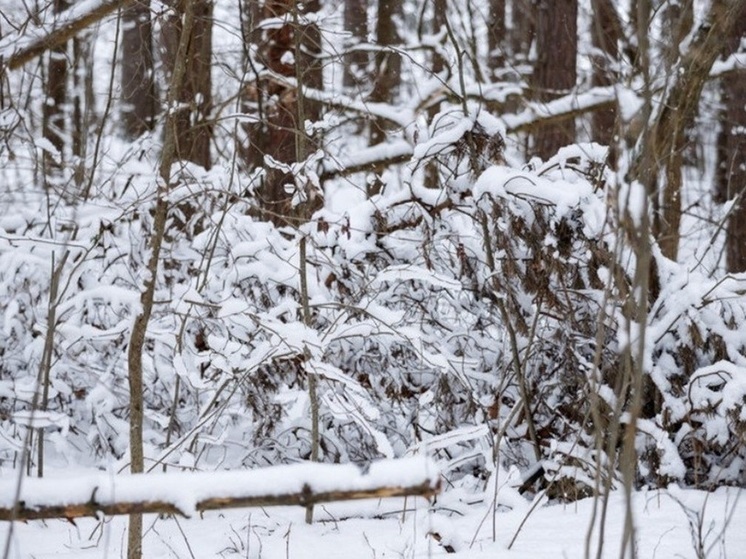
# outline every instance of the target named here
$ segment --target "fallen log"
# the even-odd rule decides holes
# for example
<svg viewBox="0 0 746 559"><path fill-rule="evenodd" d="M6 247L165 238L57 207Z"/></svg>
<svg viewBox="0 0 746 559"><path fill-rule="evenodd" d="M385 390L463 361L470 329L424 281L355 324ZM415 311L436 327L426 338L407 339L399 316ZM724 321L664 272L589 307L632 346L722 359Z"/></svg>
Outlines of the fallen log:
<svg viewBox="0 0 746 559"><path fill-rule="evenodd" d="M200 472L184 472L161 474L119 475L96 474L92 476L59 479L47 478L23 478L18 502L13 502L17 480L0 480L0 520L68 519L139 513L156 513L193 516L196 512L231 508L277 506L306 506L331 502L375 498L414 496L431 497L439 492L440 484L436 468L427 460L409 458L375 462L366 474L353 465L336 465L307 463L244 471Z"/></svg>

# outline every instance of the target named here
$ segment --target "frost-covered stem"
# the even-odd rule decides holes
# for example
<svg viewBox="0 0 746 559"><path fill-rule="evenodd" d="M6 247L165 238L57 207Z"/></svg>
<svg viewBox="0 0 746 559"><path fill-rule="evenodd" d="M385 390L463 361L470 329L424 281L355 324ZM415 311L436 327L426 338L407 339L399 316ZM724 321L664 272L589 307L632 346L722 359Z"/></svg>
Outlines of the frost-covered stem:
<svg viewBox="0 0 746 559"><path fill-rule="evenodd" d="M648 197L642 197L642 205L637 216L631 216L629 207L622 227L626 227L636 258L635 272L632 289L629 295L626 326L628 343L622 355L626 390L620 393L620 399L630 402L625 415L620 463L626 503L624 530L621 544L620 559L628 556L633 559L637 558L636 539L636 528L634 524L632 501L632 493L635 484L638 458L636 449L637 421L642 411L645 369L646 329L648 317L648 296L651 262L651 229L649 219Z"/></svg>
<svg viewBox="0 0 746 559"><path fill-rule="evenodd" d="M303 48L298 10L298 3L294 3L292 12L294 25L293 34L295 57L295 74L297 86L296 102L297 106L295 143L296 161L301 162L306 158L307 140L305 128L305 109L303 89L303 69L300 62L300 55ZM311 462L317 462L319 458L319 405L317 391L317 377L312 373L308 373L308 388L311 413ZM307 239L305 235L300 237L299 256L300 292L303 320L306 327L310 327L311 322L307 278ZM313 504L306 506L305 522L310 525L313 521Z"/></svg>
<svg viewBox="0 0 746 559"><path fill-rule="evenodd" d="M596 558L601 559L605 539L606 519L608 508L608 496L613 485L615 462L612 458L615 454L620 432L620 419L622 399L618 399L614 406L613 414L608 424L604 419L601 409L602 399L599 394L599 387L601 376L600 366L606 333L607 305L612 296L613 283L610 279L605 288L598 318L599 327L597 331L595 341L596 347L591 371L593 375L597 375L598 383L591 382L589 393L590 401L590 413L594 428L595 448L597 454L594 481L594 501L585 541L585 559L590 559L592 538L596 524L596 518L600 513L599 530L597 540ZM614 255L619 256L623 233L619 228L616 232ZM624 279L619 277L619 267L616 266L616 285L623 285ZM603 455L607 457L605 465L601 462ZM605 469L605 478L602 478L602 473ZM616 389L616 394L621 393L620 389ZM604 438L608 439L604 448ZM601 502L599 514L599 498Z"/></svg>
<svg viewBox="0 0 746 559"><path fill-rule="evenodd" d="M316 463L319 459L319 404L317 390L317 378L315 374L311 373L307 375L308 379L308 386L311 411L311 461ZM303 316L303 320L306 327L310 327L311 320L308 291L307 278L307 256L306 252L307 239L303 235L300 240L300 292ZM305 521L309 524L313 522L313 505L309 505L306 509Z"/></svg>
<svg viewBox="0 0 746 559"><path fill-rule="evenodd" d="M65 252L59 264L55 265L54 253L52 255L51 266L52 270L47 311L47 326L42 356L39 367L38 381L41 394L38 410L45 411L48 404L49 395L50 375L54 345L54 337L56 329L58 296L61 275L69 254ZM37 477L43 477L44 461L44 427L39 427L37 435L38 440L37 447Z"/></svg>
<svg viewBox="0 0 746 559"><path fill-rule="evenodd" d="M176 423L176 412L178 405L180 390L180 383L181 377L177 375L176 377L172 402L171 411L169 419L165 441L165 446L167 449L170 445L172 436ZM167 463L165 460L162 466L163 472L167 472Z"/></svg>
<svg viewBox="0 0 746 559"><path fill-rule="evenodd" d="M632 505L632 492L636 478L637 464L637 453L635 444L638 419L642 410L644 377L645 337L646 333L648 280L651 257L647 203L644 203L635 251L637 258L635 274L635 281L631 304L635 307L636 332L632 331L632 317L628 323L630 344L625 351L625 367L628 380L631 399L623 434L621 466L626 503L625 522L620 559L625 558L627 546L632 559L638 555L635 544L636 534L634 523Z"/></svg>
<svg viewBox="0 0 746 559"><path fill-rule="evenodd" d="M149 321L152 313L160 254L165 234L168 209L168 202L167 198L170 187L171 168L176 156L176 124L177 114L175 109L186 70L186 53L194 19L194 0L190 0L185 3L184 12L184 21L167 96L167 109L163 148L159 170L160 179L157 188L153 228L150 240L150 256L147 267L147 275L140 298L141 311L135 318L128 348L128 376L130 396L130 453L132 473L142 473L144 469L143 428L143 377L142 354ZM129 519L128 542L128 559L142 559L142 514L132 514Z"/></svg>

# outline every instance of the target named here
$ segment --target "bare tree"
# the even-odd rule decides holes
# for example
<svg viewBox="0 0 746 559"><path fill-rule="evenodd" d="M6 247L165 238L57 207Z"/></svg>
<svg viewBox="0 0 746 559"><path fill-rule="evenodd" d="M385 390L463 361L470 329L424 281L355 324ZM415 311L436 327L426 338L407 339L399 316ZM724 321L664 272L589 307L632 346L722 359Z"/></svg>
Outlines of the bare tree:
<svg viewBox="0 0 746 559"><path fill-rule="evenodd" d="M156 110L156 102L152 42L152 24L149 0L139 0L123 10L122 15L123 22L121 76L122 106L121 110L123 130L125 137L132 139L153 128Z"/></svg>
<svg viewBox="0 0 746 559"><path fill-rule="evenodd" d="M152 228L149 239L150 253L147 264L147 276L140 293L140 309L134 320L127 351L128 378L130 401L130 471L134 474L144 473L143 429L144 415L144 405L143 354L147 332L154 305L154 299L163 242L165 237L168 214L168 194L171 189L171 166L178 159L180 115L175 111L168 111L166 118L163 146L161 155ZM168 106L174 106L183 96L182 91L189 68L189 56L199 0L185 0L183 18L178 22L179 37L174 53L171 77L166 100ZM130 514L128 533L128 559L142 559L142 514Z"/></svg>
<svg viewBox="0 0 746 559"><path fill-rule="evenodd" d="M660 110L652 114L652 119L638 148L639 152L633 176L643 183L658 209L654 213L653 232L664 255L673 260L677 260L680 236L680 226L682 211L681 200L683 155L687 142L686 131L694 122L703 88L709 77L710 71L722 48L722 38L730 33L737 14L743 8L744 0L714 0L702 23L694 33L685 52L681 53L675 74L665 96L659 104Z"/></svg>
<svg viewBox="0 0 746 559"><path fill-rule="evenodd" d="M576 84L577 72L576 68L577 48L577 21L578 5L577 0L540 0L537 9L537 25L536 29L537 55L532 84L535 99L542 102L547 102L569 92ZM559 148L575 142L575 119L569 119L565 122L547 125L538 130L534 138L534 151L539 157L546 159L554 155Z"/></svg>
<svg viewBox="0 0 746 559"><path fill-rule="evenodd" d="M401 18L402 2L395 0L379 0L375 32L378 49L375 58L375 73L373 77L374 84L369 99L373 102L391 102L397 94L401 77L401 56L392 48L400 43L399 33L397 27L397 19ZM375 145L380 143L385 139L386 131L382 126L374 123L371 129L371 144Z"/></svg>

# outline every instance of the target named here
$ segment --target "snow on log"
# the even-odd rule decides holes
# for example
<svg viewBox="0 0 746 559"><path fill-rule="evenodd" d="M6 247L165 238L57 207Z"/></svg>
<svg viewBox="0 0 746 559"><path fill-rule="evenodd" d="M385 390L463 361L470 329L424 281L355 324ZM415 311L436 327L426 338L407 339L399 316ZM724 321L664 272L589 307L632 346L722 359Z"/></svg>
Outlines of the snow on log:
<svg viewBox="0 0 746 559"><path fill-rule="evenodd" d="M307 463L243 471L201 472L184 472L161 474L115 475L100 474L84 477L55 479L51 478L23 478L19 501L14 502L17 479L0 479L0 521L61 518L66 519L137 513L163 513L190 516L199 511L246 507L299 505L305 506L328 502L372 498L411 496L430 497L438 493L440 486L437 468L429 461L420 457L374 462L367 473L361 472L356 466Z"/></svg>
<svg viewBox="0 0 746 559"><path fill-rule="evenodd" d="M34 58L60 45L73 37L119 8L124 7L135 0L81 0L59 15L50 27L35 29L31 31L24 29L23 35L17 36L7 36L0 41L0 65L4 59L8 68L12 70L20 67Z"/></svg>

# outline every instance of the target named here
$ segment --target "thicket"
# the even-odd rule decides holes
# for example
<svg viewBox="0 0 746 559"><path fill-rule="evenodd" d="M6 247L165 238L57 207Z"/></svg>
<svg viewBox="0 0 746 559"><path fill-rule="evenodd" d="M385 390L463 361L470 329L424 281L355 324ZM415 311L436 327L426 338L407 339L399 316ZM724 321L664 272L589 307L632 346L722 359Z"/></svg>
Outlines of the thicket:
<svg viewBox="0 0 746 559"><path fill-rule="evenodd" d="M451 45L472 45L468 29L448 26L416 43L445 55L453 71L437 79L438 111L412 113L406 128L387 132L389 159L406 158L405 165L368 168L368 175L340 172L343 158L354 171L362 104L309 88L308 96L326 107L325 117L302 132L312 146L326 148L292 164L265 157L257 168L240 159L240 143L250 135L240 119L224 127L216 108L213 147L220 156L212 169L183 161L158 178L163 123L130 144L116 137L109 105L89 123L88 153L50 174L48 162L65 155L38 134L39 84L6 74L3 91L28 91L28 108L19 97L0 111L4 215L0 219L0 462L19 467L24 451L31 450L27 470L42 470L44 460L128 464L130 406L128 350L134 317L142 311L141 288L147 280L159 199L168 212L157 270L154 303L143 350L145 468L269 465L312 458L314 407L318 410L319 460L365 464L376 458L427 452L441 461L447 480L487 480L496 469L516 466L523 475L522 491L544 489L564 499L604 491L622 481L624 444L634 446L637 484L657 487L675 481L701 487L744 483L746 444L746 278L664 257L648 221L657 210L633 172L642 156L632 148L621 155L590 141L571 144L545 160L518 161L516 137L525 142L530 108L498 119L487 110L497 99L507 112L511 93L525 86L521 75L488 87L479 99L479 65ZM284 176L290 219L282 220L260 203L266 176ZM237 99L244 78L219 74L232 89L220 103L253 113L252 101ZM397 101L371 104L372 115L396 122ZM407 61L415 78L426 59L414 48ZM327 205L305 206L326 181ZM293 78L265 72L278 86L287 87Z"/></svg>

